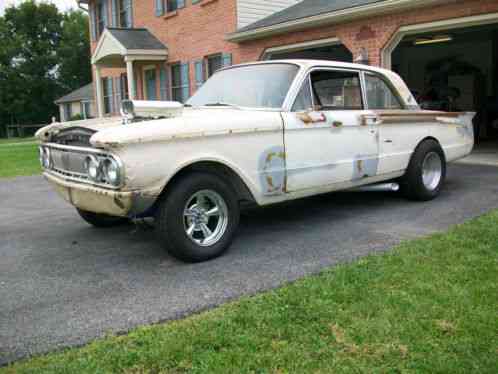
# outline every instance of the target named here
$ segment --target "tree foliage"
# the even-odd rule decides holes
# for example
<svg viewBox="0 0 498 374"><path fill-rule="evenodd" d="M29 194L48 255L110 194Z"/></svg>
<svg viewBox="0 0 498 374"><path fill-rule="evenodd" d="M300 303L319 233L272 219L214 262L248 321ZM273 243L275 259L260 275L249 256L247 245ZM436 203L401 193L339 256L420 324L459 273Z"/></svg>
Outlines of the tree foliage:
<svg viewBox="0 0 498 374"><path fill-rule="evenodd" d="M63 15L53 4L28 0L17 6L6 8L4 16L0 18L0 131L8 124L29 124L48 123L51 117L58 113L54 100L60 96L91 81L90 55L88 36L88 18L82 11L72 11Z"/></svg>

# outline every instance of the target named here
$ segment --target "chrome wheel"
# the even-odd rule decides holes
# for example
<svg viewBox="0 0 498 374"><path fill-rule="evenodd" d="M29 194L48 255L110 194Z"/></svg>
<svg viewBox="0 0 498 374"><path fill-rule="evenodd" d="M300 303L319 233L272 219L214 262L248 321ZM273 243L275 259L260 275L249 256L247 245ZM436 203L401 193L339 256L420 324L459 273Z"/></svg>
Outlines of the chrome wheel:
<svg viewBox="0 0 498 374"><path fill-rule="evenodd" d="M426 188L431 191L435 190L441 182L443 170L442 160L439 154L435 152L429 152L425 157L422 166L422 175L423 183Z"/></svg>
<svg viewBox="0 0 498 374"><path fill-rule="evenodd" d="M223 198L216 192L211 190L202 190L197 192L189 198L184 208L183 219L185 232L190 239L199 246L210 246L219 241L226 231L228 224L228 210L227 205Z"/></svg>

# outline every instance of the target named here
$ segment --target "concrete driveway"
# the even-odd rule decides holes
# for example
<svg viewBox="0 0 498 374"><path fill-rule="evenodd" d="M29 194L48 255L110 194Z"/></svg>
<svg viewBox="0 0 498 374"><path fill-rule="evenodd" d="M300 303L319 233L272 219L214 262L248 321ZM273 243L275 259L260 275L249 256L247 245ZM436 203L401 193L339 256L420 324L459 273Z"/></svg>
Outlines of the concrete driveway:
<svg viewBox="0 0 498 374"><path fill-rule="evenodd" d="M130 226L102 231L92 228L83 222L72 208L59 199L40 176L0 180L0 364L29 355L85 343L109 332L122 332L137 326L180 317L244 295L275 287L308 274L316 273L325 267L371 253L383 251L402 240L426 235L464 221L498 207L498 168L490 166L454 165L449 168L448 182L440 198L430 203L408 202L395 194L373 193L341 193L331 194L246 213L241 221L241 228L231 250L222 258L204 264L188 265L173 260L155 243L153 232L147 229Z"/></svg>

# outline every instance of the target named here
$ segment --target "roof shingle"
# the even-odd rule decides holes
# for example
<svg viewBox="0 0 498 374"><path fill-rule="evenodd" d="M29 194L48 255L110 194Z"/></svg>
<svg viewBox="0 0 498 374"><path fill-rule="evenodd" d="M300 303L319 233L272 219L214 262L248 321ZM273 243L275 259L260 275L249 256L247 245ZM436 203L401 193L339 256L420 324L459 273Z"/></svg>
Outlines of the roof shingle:
<svg viewBox="0 0 498 374"><path fill-rule="evenodd" d="M147 29L143 28L136 28L132 29L128 28L108 28L108 30L111 34L114 37L127 49L134 50L132 49L153 50L162 50L167 49L166 46L151 33Z"/></svg>
<svg viewBox="0 0 498 374"><path fill-rule="evenodd" d="M56 104L86 100L93 100L94 96L93 95L93 87L92 82L88 84L79 88L60 98L55 101Z"/></svg>
<svg viewBox="0 0 498 374"><path fill-rule="evenodd" d="M338 11L370 4L381 2L388 0L303 0L302 2L282 10L256 22L237 30L237 33L254 30L304 18L326 13Z"/></svg>

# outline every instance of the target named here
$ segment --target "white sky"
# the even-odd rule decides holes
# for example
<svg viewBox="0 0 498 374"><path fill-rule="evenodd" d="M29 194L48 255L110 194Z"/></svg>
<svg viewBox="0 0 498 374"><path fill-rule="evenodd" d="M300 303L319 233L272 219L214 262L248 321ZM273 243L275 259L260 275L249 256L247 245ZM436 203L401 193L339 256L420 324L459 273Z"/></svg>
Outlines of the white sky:
<svg viewBox="0 0 498 374"><path fill-rule="evenodd" d="M41 2L52 3L56 5L61 11L65 11L72 8L76 10L77 6L76 0L38 0ZM23 2L25 0L0 0L0 15L3 15L4 11L5 8L9 6L14 4L15 5Z"/></svg>

